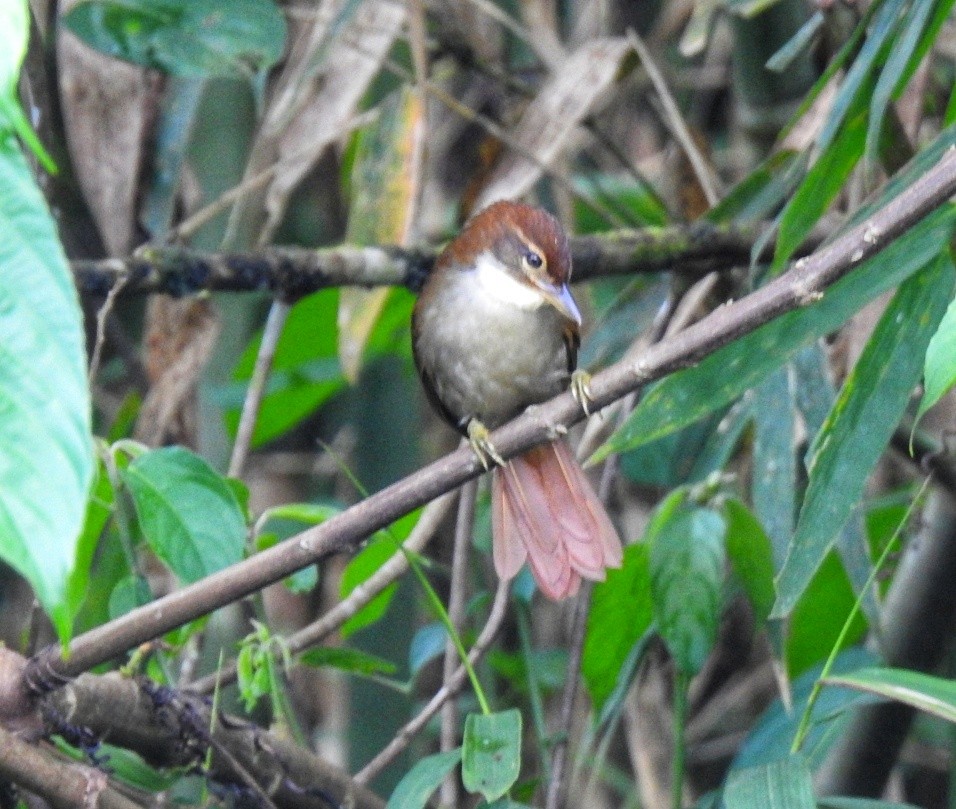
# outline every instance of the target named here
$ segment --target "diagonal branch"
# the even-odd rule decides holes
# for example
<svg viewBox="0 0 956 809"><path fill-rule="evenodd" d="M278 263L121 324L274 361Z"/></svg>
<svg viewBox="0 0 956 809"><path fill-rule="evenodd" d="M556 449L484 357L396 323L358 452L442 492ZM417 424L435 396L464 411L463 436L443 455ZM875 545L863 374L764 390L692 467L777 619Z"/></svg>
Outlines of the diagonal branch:
<svg viewBox="0 0 956 809"><path fill-rule="evenodd" d="M471 449L460 448L326 521L248 559L74 638L65 656L59 646L48 647L31 660L23 678L33 693L42 693L96 665L112 659L134 647L279 580L329 554L351 547L401 516L482 473L482 468ZM951 148L933 168L878 212L767 285L740 300L720 308L685 329L652 346L637 360L625 359L592 378L591 389L595 408L602 408L646 384L696 362L783 313L814 302L826 288L880 250L956 193L956 149ZM494 432L491 438L503 458L511 458L554 436L585 416L571 393L565 393L528 411Z"/></svg>

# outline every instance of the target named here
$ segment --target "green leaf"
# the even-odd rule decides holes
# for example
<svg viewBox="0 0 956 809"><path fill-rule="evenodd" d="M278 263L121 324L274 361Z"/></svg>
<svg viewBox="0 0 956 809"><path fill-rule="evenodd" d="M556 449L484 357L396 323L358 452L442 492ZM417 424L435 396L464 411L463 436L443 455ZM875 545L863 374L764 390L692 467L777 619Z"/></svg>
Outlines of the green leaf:
<svg viewBox="0 0 956 809"><path fill-rule="evenodd" d="M333 667L351 673L363 675L392 675L398 670L395 664L385 659L356 649L344 647L323 647L313 647L299 656L299 662L312 667Z"/></svg>
<svg viewBox="0 0 956 809"><path fill-rule="evenodd" d="M721 596L725 558L724 542L726 527L723 517L712 509L686 507L678 509L652 534L649 529L651 591L656 625L679 671L693 676L701 669L715 641L721 610Z"/></svg>
<svg viewBox="0 0 956 809"><path fill-rule="evenodd" d="M69 583L77 568L78 542L83 525L94 465L82 315L71 275L51 217L24 158L13 141L0 137L0 458L0 557L27 579L63 642L69 639L74 612L79 606L71 596L83 589Z"/></svg>
<svg viewBox="0 0 956 809"><path fill-rule="evenodd" d="M824 26L825 18L821 11L816 11L810 17L791 38L774 53L766 63L766 68L773 72L782 73L790 66L799 55L808 49L820 30Z"/></svg>
<svg viewBox="0 0 956 809"><path fill-rule="evenodd" d="M420 627L413 636L409 646L409 669L412 677L415 677L424 666L445 652L448 637L447 630L441 622L435 621Z"/></svg>
<svg viewBox="0 0 956 809"><path fill-rule="evenodd" d="M632 648L651 627L653 619L648 544L640 543L625 547L622 568L607 570L607 579L594 585L586 629L581 665L583 678L597 714L614 690L620 671Z"/></svg>
<svg viewBox="0 0 956 809"><path fill-rule="evenodd" d="M566 649L532 649L527 656L519 652L510 653L497 649L491 651L488 656L488 663L498 674L507 679L516 690L522 693L527 693L529 689L529 682L532 678L537 687L544 692L553 692L559 689L564 683L568 669L568 654Z"/></svg>
<svg viewBox="0 0 956 809"><path fill-rule="evenodd" d="M914 425L914 429L922 417L956 382L956 298L949 305L936 331L930 340L926 352L924 370L924 390Z"/></svg>
<svg viewBox="0 0 956 809"><path fill-rule="evenodd" d="M299 423L343 387L345 383L337 356L337 336L336 315L338 304L338 289L316 292L297 302L290 311L278 343L272 369L254 432L252 445L256 447L283 434ZM219 389L217 399L226 409L226 420L231 432L235 432L246 391L246 384ZM261 332L245 349L236 366L232 378L245 383L251 378L261 340Z"/></svg>
<svg viewBox="0 0 956 809"><path fill-rule="evenodd" d="M786 759L747 769L733 771L728 778L723 796L726 809L802 809L816 809L811 775L802 756L792 756Z"/></svg>
<svg viewBox="0 0 956 809"><path fill-rule="evenodd" d="M840 129L833 142L820 156L810 170L782 213L771 273L779 272L808 235L820 217L843 188L850 173L862 155L866 133L866 115L864 109L851 118Z"/></svg>
<svg viewBox="0 0 956 809"><path fill-rule="evenodd" d="M470 714L466 717L462 748L462 777L465 788L472 793L479 792L490 802L502 797L516 781L520 771L522 718L519 709L512 709L507 711L490 714Z"/></svg>
<svg viewBox="0 0 956 809"><path fill-rule="evenodd" d="M633 225L644 227L664 227L671 219L666 206L651 185L630 177L623 178L618 174L602 174L594 172L584 175L578 175L572 178L572 183L584 196L575 195L573 202L574 233L582 235L608 231L609 225L605 218L586 202L587 197L599 198L605 206L613 210L625 212L626 220Z"/></svg>
<svg viewBox="0 0 956 809"><path fill-rule="evenodd" d="M432 755L418 761L400 781L386 804L386 809L423 809L431 795L462 758L462 750L458 748L453 750Z"/></svg>
<svg viewBox="0 0 956 809"><path fill-rule="evenodd" d="M149 603L152 599L152 594L146 581L138 574L130 574L116 583L109 596L108 609L109 618L112 620L124 615L139 607Z"/></svg>
<svg viewBox="0 0 956 809"><path fill-rule="evenodd" d="M929 339L936 329L953 291L954 269L948 255L939 257L902 285L882 317L855 368L849 375L828 418L808 453L808 486L790 551L777 580L778 599L771 617L784 617L791 611L858 502L869 473L881 455L906 406L909 396L918 380Z"/></svg>
<svg viewBox="0 0 956 809"><path fill-rule="evenodd" d="M184 583L193 583L242 559L246 538L246 527L241 509L233 490L219 474L203 459L181 447L168 447L147 452L135 458L121 474L132 496L141 529L150 547Z"/></svg>
<svg viewBox="0 0 956 809"><path fill-rule="evenodd" d="M948 243L956 213L956 206L947 204L928 216L913 228L828 290L821 300L809 306L785 314L707 357L695 366L673 374L650 387L634 412L616 433L594 453L588 463L594 463L615 452L621 452L671 433L697 421L707 414L727 405L744 392L756 385L806 343L833 331L869 301L923 267L938 254L941 245Z"/></svg>
<svg viewBox="0 0 956 809"><path fill-rule="evenodd" d="M818 799L817 806L821 809L920 809L912 804L861 798L828 796Z"/></svg>
<svg viewBox="0 0 956 809"><path fill-rule="evenodd" d="M758 624L764 624L775 600L773 553L770 540L759 521L745 505L736 499L728 499L723 506L727 529L726 544L728 557L734 571L742 586L753 609Z"/></svg>
<svg viewBox="0 0 956 809"><path fill-rule="evenodd" d="M77 4L63 18L63 24L87 44L113 57L178 76L246 76L256 70L268 68L280 58L283 52L286 34L285 18L271 0L87 0Z"/></svg>
<svg viewBox="0 0 956 809"><path fill-rule="evenodd" d="M824 682L831 685L848 687L906 704L947 721L956 723L956 680L945 679L915 671L889 668L866 668L845 675L826 678Z"/></svg>
<svg viewBox="0 0 956 809"><path fill-rule="evenodd" d="M405 540L417 522L421 510L417 510L395 522L387 532L379 532L345 567L340 582L340 597L344 599L358 586L367 580L398 551L397 545ZM342 637L347 637L357 631L377 621L384 615L397 589L397 583L392 583L384 589L347 621L343 624L340 630Z"/></svg>
<svg viewBox="0 0 956 809"><path fill-rule="evenodd" d="M704 217L710 222L743 224L762 222L774 214L779 207L791 196L805 169L805 157L793 151L780 151L773 154L729 191Z"/></svg>

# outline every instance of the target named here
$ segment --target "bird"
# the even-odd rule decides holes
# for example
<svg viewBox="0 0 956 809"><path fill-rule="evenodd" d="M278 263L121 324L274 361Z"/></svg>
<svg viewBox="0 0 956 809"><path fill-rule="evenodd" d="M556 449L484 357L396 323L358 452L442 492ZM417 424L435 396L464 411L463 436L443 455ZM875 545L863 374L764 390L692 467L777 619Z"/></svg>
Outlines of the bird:
<svg viewBox="0 0 956 809"><path fill-rule="evenodd" d="M527 409L570 388L586 409L587 377L576 370L582 318L569 289L571 253L567 236L558 221L544 209L504 199L476 213L438 256L414 306L411 322L413 358L428 399L448 423L468 438L484 468L492 467L492 546L495 571L503 581L515 577L527 560L539 590L555 601L577 594L582 580L604 581L607 569L622 566L622 547L617 531L566 441L560 437L505 462L489 440L490 432Z"/></svg>

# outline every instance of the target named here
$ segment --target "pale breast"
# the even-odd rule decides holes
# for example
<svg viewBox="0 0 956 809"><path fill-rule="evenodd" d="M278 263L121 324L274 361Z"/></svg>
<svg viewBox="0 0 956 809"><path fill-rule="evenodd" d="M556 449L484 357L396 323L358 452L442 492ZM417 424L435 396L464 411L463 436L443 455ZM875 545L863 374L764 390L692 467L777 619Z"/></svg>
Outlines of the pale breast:
<svg viewBox="0 0 956 809"><path fill-rule="evenodd" d="M417 337L416 358L423 371L430 377L437 396L447 410L462 424L474 417L493 428L515 416L528 406L550 398L566 388L568 383L568 358L563 336L563 323L560 315L551 305L517 305L500 296L488 295L475 271L449 273L416 309Z"/></svg>

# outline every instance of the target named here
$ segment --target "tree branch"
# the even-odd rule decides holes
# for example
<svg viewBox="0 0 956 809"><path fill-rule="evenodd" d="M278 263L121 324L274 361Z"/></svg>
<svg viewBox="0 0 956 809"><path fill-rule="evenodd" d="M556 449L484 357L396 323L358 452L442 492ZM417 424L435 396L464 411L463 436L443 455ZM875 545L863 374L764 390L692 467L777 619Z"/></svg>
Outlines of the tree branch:
<svg viewBox="0 0 956 809"><path fill-rule="evenodd" d="M347 244L329 248L271 247L260 252L238 253L209 253L177 246L148 247L125 259L75 260L71 264L79 291L86 294L105 295L119 283L124 283L123 295L159 292L180 296L206 291L268 291L292 298L332 286L363 286L400 285L419 290L437 256L438 248L362 247ZM751 250L763 229L732 227L698 223L687 226L623 230L571 239L575 282L611 275L673 271L699 274L749 263Z"/></svg>
<svg viewBox="0 0 956 809"><path fill-rule="evenodd" d="M256 555L75 638L65 656L59 646L47 647L29 662L24 678L33 693L42 693L96 665L112 659L134 647L275 582L331 554L354 545L401 516L482 473L483 469L471 449L462 447L328 520ZM592 378L591 391L595 409L602 408L646 384L692 364L787 311L811 304L826 288L880 250L956 192L956 149L950 149L933 168L878 212L767 285L741 299L720 308L685 329L652 346L637 360L624 359ZM490 436L503 459L511 458L552 437L583 418L580 406L569 392L525 412Z"/></svg>

